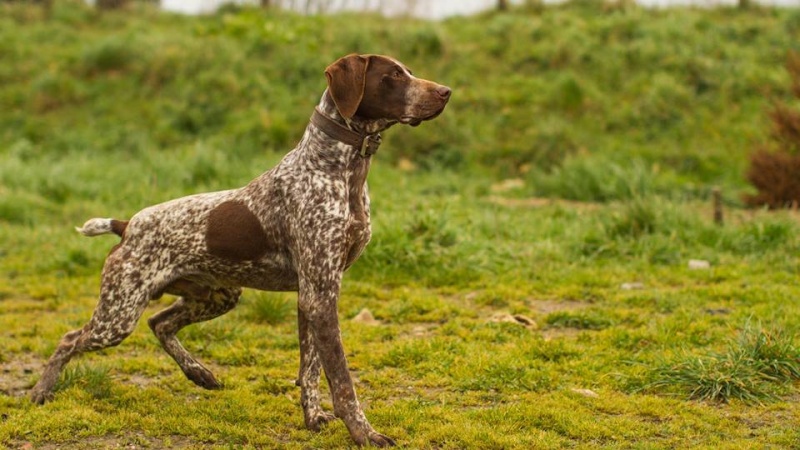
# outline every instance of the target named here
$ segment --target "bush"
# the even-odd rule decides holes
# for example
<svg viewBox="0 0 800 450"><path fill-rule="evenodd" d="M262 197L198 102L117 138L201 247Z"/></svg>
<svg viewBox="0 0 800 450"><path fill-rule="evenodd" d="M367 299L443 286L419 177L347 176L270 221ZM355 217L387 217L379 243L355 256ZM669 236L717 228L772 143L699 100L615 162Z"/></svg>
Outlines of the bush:
<svg viewBox="0 0 800 450"><path fill-rule="evenodd" d="M129 38L114 36L102 40L87 47L79 59L81 71L90 75L124 70L135 61L139 56Z"/></svg>
<svg viewBox="0 0 800 450"><path fill-rule="evenodd" d="M782 103L777 103L769 115L773 125L773 146L777 148L771 152L766 145L760 145L750 157L750 165L746 176L748 180L759 192L754 195L745 195L744 200L749 206L766 206L770 208L796 208L800 202L800 111L797 111ZM790 75L792 92L796 98L800 99L800 52L791 52L787 59L786 67Z"/></svg>
<svg viewBox="0 0 800 450"><path fill-rule="evenodd" d="M747 172L747 179L759 192L754 195L747 195L743 198L749 206L766 206L773 209L789 207L796 208L800 202L800 155L793 155L783 151L771 152L765 149L759 149L750 156L750 166Z"/></svg>
<svg viewBox="0 0 800 450"><path fill-rule="evenodd" d="M567 158L561 167L557 167L547 174L536 171L531 172L532 183L536 188L536 194L548 197L559 197L571 200L605 202L616 200L628 200L657 193L655 167L649 167L645 161L637 159L624 164L618 163L606 157L590 155L582 157L577 156Z"/></svg>

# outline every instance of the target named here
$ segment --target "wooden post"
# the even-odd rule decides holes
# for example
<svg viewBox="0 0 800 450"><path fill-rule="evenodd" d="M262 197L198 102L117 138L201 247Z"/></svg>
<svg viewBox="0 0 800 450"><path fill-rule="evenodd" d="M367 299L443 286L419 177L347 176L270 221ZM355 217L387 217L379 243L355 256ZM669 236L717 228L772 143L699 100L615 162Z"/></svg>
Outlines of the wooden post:
<svg viewBox="0 0 800 450"><path fill-rule="evenodd" d="M724 224L723 211L722 198L721 191L719 187L714 187L712 190L713 214L713 219L715 224L720 226Z"/></svg>

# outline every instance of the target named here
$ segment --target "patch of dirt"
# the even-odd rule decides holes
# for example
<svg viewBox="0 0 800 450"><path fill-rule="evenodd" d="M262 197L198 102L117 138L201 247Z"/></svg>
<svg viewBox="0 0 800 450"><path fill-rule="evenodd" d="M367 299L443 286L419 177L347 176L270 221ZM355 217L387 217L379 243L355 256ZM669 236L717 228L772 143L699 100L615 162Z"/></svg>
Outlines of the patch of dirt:
<svg viewBox="0 0 800 450"><path fill-rule="evenodd" d="M351 321L357 323L361 323L370 326L375 326L380 325L383 323L376 319L369 309L363 308L356 316L351 319Z"/></svg>
<svg viewBox="0 0 800 450"><path fill-rule="evenodd" d="M534 329L538 328L538 324L532 319L524 315L518 314L511 315L506 313L494 313L489 319L490 322L501 323L511 323L515 324L520 325L526 328Z"/></svg>
<svg viewBox="0 0 800 450"><path fill-rule="evenodd" d="M555 205L585 210L590 210L599 209L601 205L593 203L565 200L561 199L541 198L509 198L493 195L487 198L489 202L502 206L516 208L538 208Z"/></svg>
<svg viewBox="0 0 800 450"><path fill-rule="evenodd" d="M530 302L530 307L535 311L542 314L547 314L566 311L575 311L589 307L589 304L576 301L560 300L534 300Z"/></svg>
<svg viewBox="0 0 800 450"><path fill-rule="evenodd" d="M13 354L10 360L0 363L0 393L13 397L21 397L27 395L28 388L30 389L33 377L41 373L44 366L44 359L37 358L30 354Z"/></svg>
<svg viewBox="0 0 800 450"><path fill-rule="evenodd" d="M573 328L548 328L541 331L541 335L545 341L549 341L555 339L574 339L581 334L591 330L584 330Z"/></svg>
<svg viewBox="0 0 800 450"><path fill-rule="evenodd" d="M424 337L430 337L434 334L433 330L442 326L440 323L430 322L426 322L424 323L415 323L410 330L404 332L403 334L419 338Z"/></svg>
<svg viewBox="0 0 800 450"><path fill-rule="evenodd" d="M118 374L112 377L120 382L127 384L134 385L142 389L160 382L163 376L149 376L137 374Z"/></svg>
<svg viewBox="0 0 800 450"><path fill-rule="evenodd" d="M20 441L13 441L9 443L11 448L37 450L53 450L70 449L83 450L116 449L136 450L143 449L165 449L208 448L213 447L195 443L183 436L170 436L162 438L149 437L141 433L127 433L118 436L109 435L97 437L90 437L59 443L43 443L34 445L30 442Z"/></svg>
<svg viewBox="0 0 800 450"><path fill-rule="evenodd" d="M535 300L530 302L531 309L543 315L560 312L566 312L576 311L590 307L591 304L576 301L566 300ZM544 340L547 341L554 339L575 339L579 335L587 330L573 328L547 327L540 332Z"/></svg>

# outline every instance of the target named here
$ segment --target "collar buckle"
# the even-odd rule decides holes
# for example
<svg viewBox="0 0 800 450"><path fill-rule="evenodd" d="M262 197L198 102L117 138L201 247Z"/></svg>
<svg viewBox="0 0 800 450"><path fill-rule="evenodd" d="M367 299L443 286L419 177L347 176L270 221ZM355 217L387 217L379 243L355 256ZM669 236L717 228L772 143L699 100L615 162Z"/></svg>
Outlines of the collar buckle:
<svg viewBox="0 0 800 450"><path fill-rule="evenodd" d="M382 141L380 134L373 134L367 135L359 133L335 121L322 113L317 106L311 118L311 123L330 137L343 143L357 148L360 155L365 158L369 157L376 153Z"/></svg>
<svg viewBox="0 0 800 450"><path fill-rule="evenodd" d="M381 137L378 133L377 135L369 135L365 136L362 142L360 150L360 155L365 158L374 155L377 151L382 141Z"/></svg>

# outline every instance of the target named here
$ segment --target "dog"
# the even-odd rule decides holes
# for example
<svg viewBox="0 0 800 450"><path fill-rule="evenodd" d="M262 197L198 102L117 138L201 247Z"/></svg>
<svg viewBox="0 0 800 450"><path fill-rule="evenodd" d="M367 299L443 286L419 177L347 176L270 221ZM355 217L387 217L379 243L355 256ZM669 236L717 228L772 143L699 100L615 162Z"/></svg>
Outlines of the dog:
<svg viewBox="0 0 800 450"><path fill-rule="evenodd" d="M236 306L243 287L268 291L297 291L300 364L298 380L306 427L317 432L324 423L341 417L356 445L394 446L395 441L373 429L360 406L347 365L340 333L337 305L343 273L358 259L371 237L370 212L367 179L371 159L382 141L379 133L398 123L416 126L441 114L450 98L451 88L416 77L401 62L387 56L350 54L335 61L325 71L327 86L298 145L275 166L242 188L188 196L143 209L129 220L92 218L77 230L88 237L112 233L122 238L107 257L103 268L99 302L88 324L65 334L30 394L33 402L40 404L53 398L53 389L64 365L75 355L117 345L131 334L149 302L166 294L180 296L172 305L149 318L148 324L164 348L191 381L207 390L222 387L216 377L184 348L175 335L183 327L220 316ZM334 414L322 410L318 383L323 368L332 394Z"/></svg>

